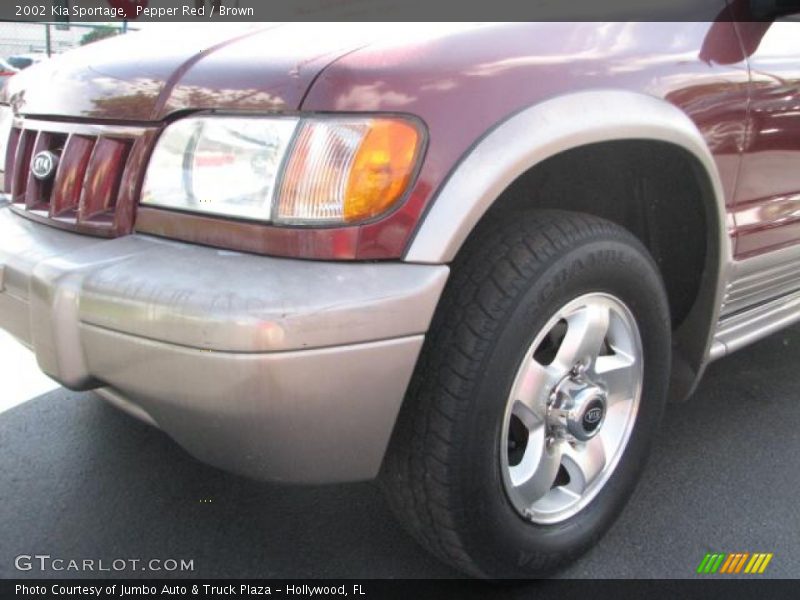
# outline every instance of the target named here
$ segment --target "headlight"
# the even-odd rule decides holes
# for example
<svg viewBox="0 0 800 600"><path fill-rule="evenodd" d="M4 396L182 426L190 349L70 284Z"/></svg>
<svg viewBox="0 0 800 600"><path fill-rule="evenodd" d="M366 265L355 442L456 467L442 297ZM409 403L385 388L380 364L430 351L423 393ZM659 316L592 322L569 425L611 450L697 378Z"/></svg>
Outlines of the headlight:
<svg viewBox="0 0 800 600"><path fill-rule="evenodd" d="M142 192L142 204L282 224L307 225L347 224L369 220L389 210L404 194L412 178L420 152L421 134L417 124L407 119L390 117L328 117L310 118L278 117L264 118L206 116L182 119L167 127L161 136L151 157Z"/></svg>
<svg viewBox="0 0 800 600"><path fill-rule="evenodd" d="M142 203L151 205L251 219L269 220L271 215L271 202L281 162L298 123L298 119L187 118L170 125L161 136L151 157L142 193Z"/></svg>

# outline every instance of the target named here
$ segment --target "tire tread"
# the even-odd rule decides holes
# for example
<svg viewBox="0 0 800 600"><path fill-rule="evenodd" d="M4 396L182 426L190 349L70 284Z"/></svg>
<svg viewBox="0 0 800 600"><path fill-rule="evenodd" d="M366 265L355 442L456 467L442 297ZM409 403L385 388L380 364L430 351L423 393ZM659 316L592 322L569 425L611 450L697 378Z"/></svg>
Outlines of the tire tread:
<svg viewBox="0 0 800 600"><path fill-rule="evenodd" d="M459 506L453 500L457 490L447 466L451 457L458 451L458 418L468 405L467 399L480 377L483 360L504 323L503 318L525 290L527 284L567 250L581 241L601 236L621 237L644 250L636 238L615 224L592 216L562 211L533 211L514 215L514 220L493 220L486 223L468 241L453 264L451 277L431 326L389 448L380 481L391 507L419 543L442 560L471 575L486 577L467 550L455 524Z"/></svg>

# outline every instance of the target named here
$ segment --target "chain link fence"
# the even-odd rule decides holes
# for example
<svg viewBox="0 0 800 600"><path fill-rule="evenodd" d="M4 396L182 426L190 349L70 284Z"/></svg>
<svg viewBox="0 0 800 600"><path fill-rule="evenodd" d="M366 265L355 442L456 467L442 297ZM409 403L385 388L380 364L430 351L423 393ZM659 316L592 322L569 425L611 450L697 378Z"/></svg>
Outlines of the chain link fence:
<svg viewBox="0 0 800 600"><path fill-rule="evenodd" d="M128 30L125 23L94 24L86 23L50 23L1 21L0 26L0 58L19 57L42 58L63 52L94 40L113 35L123 34Z"/></svg>

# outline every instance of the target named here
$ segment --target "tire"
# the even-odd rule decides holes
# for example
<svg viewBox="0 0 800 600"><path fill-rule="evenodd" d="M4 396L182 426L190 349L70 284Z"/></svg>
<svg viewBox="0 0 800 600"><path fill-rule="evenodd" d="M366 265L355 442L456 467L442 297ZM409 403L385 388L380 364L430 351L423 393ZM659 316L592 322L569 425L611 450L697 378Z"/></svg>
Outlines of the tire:
<svg viewBox="0 0 800 600"><path fill-rule="evenodd" d="M384 461L380 482L391 507L414 537L433 554L467 574L486 579L529 578L548 574L583 554L607 531L623 508L640 475L664 407L670 371L671 326L667 298L658 269L646 249L633 235L613 223L583 214L558 211L532 211L485 223L469 240L453 265L451 278L435 316ZM625 392L613 391L611 383L591 382L580 363L555 385L546 400L528 400L540 419L519 435L514 410L527 407L515 399L534 359L538 370L547 345L555 357L547 368L556 372L572 347L554 333L559 328L576 339L580 309L600 315L608 298L608 328L591 369L594 375L608 355L626 358L618 340L638 340L639 363L625 372ZM560 461L553 486L515 485L516 436L521 440L523 456L539 456L536 477L546 481L554 460ZM588 389L605 403L597 436L582 442L563 426L589 427ZM584 458L600 445L613 449L603 455L608 467L566 468L590 462ZM562 512L548 512L553 497L559 499ZM566 500L569 489L581 490L579 500ZM545 434L541 453L531 440L539 440ZM564 415L577 405L584 413ZM564 306L572 310L556 322ZM534 346L535 339L550 340Z"/></svg>

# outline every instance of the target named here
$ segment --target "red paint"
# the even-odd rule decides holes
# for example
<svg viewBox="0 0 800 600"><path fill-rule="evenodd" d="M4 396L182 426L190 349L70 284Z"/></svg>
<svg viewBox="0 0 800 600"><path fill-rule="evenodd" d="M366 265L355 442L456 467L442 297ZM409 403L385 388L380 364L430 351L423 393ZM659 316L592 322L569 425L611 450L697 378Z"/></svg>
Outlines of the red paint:
<svg viewBox="0 0 800 600"><path fill-rule="evenodd" d="M90 155L95 143L94 138L76 135L71 135L67 141L57 171L53 188L52 197L49 202L49 213L51 217L60 216L67 212L77 212Z"/></svg>
<svg viewBox="0 0 800 600"><path fill-rule="evenodd" d="M132 231L138 202L144 177L146 166L150 156L158 130L149 130L141 136L132 141L131 149L124 164L124 168L116 200L116 205L112 217L112 230L115 235L123 235Z"/></svg>
<svg viewBox="0 0 800 600"><path fill-rule="evenodd" d="M322 257L338 260L353 260L356 256L359 231L357 227L313 230L259 225L252 222L226 220L204 215L162 210L141 205L137 213L136 227L139 231L174 239L262 254L303 258L317 258Z"/></svg>
<svg viewBox="0 0 800 600"><path fill-rule="evenodd" d="M88 45L54 57L21 72L9 80L0 96L0 101L12 103L21 114L59 116L118 121L158 121L176 111L189 108L245 111L283 111L296 110L315 76L330 62L374 38L376 34L365 24L317 24L293 25L255 24L245 29L220 23L209 27L185 24L182 32L135 32Z"/></svg>
<svg viewBox="0 0 800 600"><path fill-rule="evenodd" d="M12 174L11 189L12 202L19 203L26 203L26 189L28 182L28 174L31 158L36 140L37 132L33 131L23 131L20 135L16 148L14 163L13 168L9 170Z"/></svg>
<svg viewBox="0 0 800 600"><path fill-rule="evenodd" d="M79 232L105 236L125 235L132 231L134 214L145 166L157 129L153 128L136 139L99 138L91 133L74 133L69 135L42 130L25 129L10 138L16 145L5 185L10 187L13 201L19 213L32 219ZM59 163L54 176L41 180L34 177L31 169L32 159L36 154L46 150L52 152L58 157Z"/></svg>
<svg viewBox="0 0 800 600"><path fill-rule="evenodd" d="M800 243L800 61L796 60L800 23L778 20L772 23L736 23L747 50L752 80L750 87L750 108L747 120L747 137L737 189L735 218L737 241L737 256L742 258L785 246ZM737 9L742 10L742 2L738 2Z"/></svg>
<svg viewBox="0 0 800 600"><path fill-rule="evenodd" d="M52 179L45 181L40 180L34 176L31 169L27 174L28 179L25 191L25 205L27 210L46 209L49 204L53 184ZM36 156L40 152L51 149L54 141L51 134L44 132L39 132L36 137L32 152L32 156Z"/></svg>
<svg viewBox="0 0 800 600"><path fill-rule="evenodd" d="M626 23L605 25L596 23L562 23L515 24L466 28L446 36L418 34L412 42L400 36L349 54L324 71L307 96L302 109L313 111L400 111L418 115L428 124L430 140L426 159L413 193L404 206L380 223L362 227L357 258L378 258L401 255L407 246L421 214L446 177L482 135L515 112L555 96L592 89L623 89L662 97L686 111L709 141L726 189L732 201L747 103L747 66L732 23L721 21L714 23Z"/></svg>
<svg viewBox="0 0 800 600"><path fill-rule="evenodd" d="M83 221L88 220L111 209L115 206L124 168L131 146L131 141L111 138L100 138L94 146L87 168L87 174L83 187L82 196L79 203L80 208L79 220Z"/></svg>
<svg viewBox="0 0 800 600"><path fill-rule="evenodd" d="M792 241L794 228L800 240L799 183L797 152L800 130L792 108L798 97L797 61L767 51L780 34L780 24L732 23L722 0L717 21L693 23L523 23L480 25L299 24L275 26L235 37L215 29L200 38L195 34L143 45L137 33L94 45L30 69L8 81L6 96L22 113L58 115L98 120L162 122L179 111L207 109L255 112L397 112L417 115L428 125L429 143L423 167L405 203L385 218L364 226L314 230L234 222L152 209L142 210L138 229L198 242L273 254L313 258L364 259L398 258L406 250L419 220L448 175L481 136L515 112L561 94L596 89L622 89L660 97L683 109L701 130L716 161L726 196L731 232L739 237L740 252L752 253ZM144 138L133 144L121 185L113 230L122 234L132 219L150 146ZM785 166L768 181L764 181L764 161Z"/></svg>

